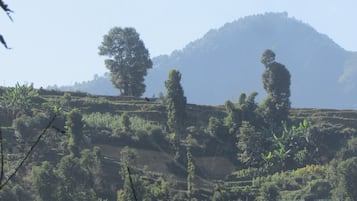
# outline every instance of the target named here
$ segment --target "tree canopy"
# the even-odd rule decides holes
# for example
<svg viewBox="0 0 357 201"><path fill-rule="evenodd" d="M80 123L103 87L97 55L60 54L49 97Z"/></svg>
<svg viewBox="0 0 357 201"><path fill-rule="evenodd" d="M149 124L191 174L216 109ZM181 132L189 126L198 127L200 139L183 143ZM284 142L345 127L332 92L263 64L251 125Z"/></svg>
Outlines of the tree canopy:
<svg viewBox="0 0 357 201"><path fill-rule="evenodd" d="M149 53L139 35L134 28L125 28L115 27L110 30L108 34L103 37L102 45L99 48L99 55L110 57L104 61L111 74L111 80L114 86L120 90L122 95L140 97L145 91L144 76L147 76L147 70L152 67L152 62L149 56Z"/></svg>

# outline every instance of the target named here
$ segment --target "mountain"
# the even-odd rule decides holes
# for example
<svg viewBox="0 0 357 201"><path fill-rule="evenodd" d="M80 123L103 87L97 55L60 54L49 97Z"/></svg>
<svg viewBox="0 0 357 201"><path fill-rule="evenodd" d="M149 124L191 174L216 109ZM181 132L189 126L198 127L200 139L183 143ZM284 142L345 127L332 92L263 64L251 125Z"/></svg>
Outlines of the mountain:
<svg viewBox="0 0 357 201"><path fill-rule="evenodd" d="M160 92L165 92L164 83L171 68L176 68L182 72L182 83L189 103L220 105L229 99L235 101L241 92L250 93L254 91L259 93L259 102L265 95L261 81L261 75L264 69L259 59L265 49L272 49L276 54L276 61L285 65L292 75L291 94L292 107L337 108L357 108L357 89L355 85L357 80L357 53L346 51L327 36L318 32L309 25L294 18L289 17L287 13L266 13L257 15L248 16L227 24L218 29L211 30L201 38L188 44L185 48L173 52L169 55L164 55L153 58L154 67L148 73L146 80L146 96L151 96Z"/></svg>

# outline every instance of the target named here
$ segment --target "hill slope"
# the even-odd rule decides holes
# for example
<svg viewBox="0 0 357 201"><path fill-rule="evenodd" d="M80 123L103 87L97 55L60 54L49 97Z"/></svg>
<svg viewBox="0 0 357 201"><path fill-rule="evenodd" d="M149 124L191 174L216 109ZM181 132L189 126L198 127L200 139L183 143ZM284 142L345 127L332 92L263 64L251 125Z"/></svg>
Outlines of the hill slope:
<svg viewBox="0 0 357 201"><path fill-rule="evenodd" d="M291 200L296 198L295 194L318 196L313 200L331 198L330 193L338 179L336 171L338 161L357 154L356 149L357 110L290 109L290 118L296 127L292 127L292 132L287 132L287 139L294 139L294 144L284 140L283 134L279 139L288 147L294 147L290 154L305 153L302 163L297 163L297 156L284 161L290 167L281 165L276 161L277 169L270 169L265 162L260 166L247 166L237 157L243 146L238 145L241 137L229 134L229 128L222 123L227 115L225 108L221 106L207 106L188 104L186 108L187 133L190 137L181 136L178 158L172 140L174 135L168 131L166 124L167 120L167 113L165 104L159 100L119 96L95 96L83 93L71 93L55 91L39 90L31 98L29 102L33 107L26 113L18 112L16 116L6 112L9 108L1 107L0 119L5 140L6 172L14 167L24 155L24 147L32 144L32 139L38 139L38 133L42 131L50 118L56 119L46 133L22 169L9 185L13 191L6 190L0 191L0 200L36 200L34 196L49 191L40 191L36 175L44 175L36 170L47 170L52 169L38 166L44 161L53 167L54 171L48 173L51 177L40 177L49 179L54 185L43 185L43 189L53 188L61 196L60 186L71 185L83 195L88 190L95 192L93 200L118 200L119 192L125 188L122 169L127 166L129 177L129 165L134 178L140 179L147 190L141 192L147 196L156 196L151 200L186 200L188 192L188 151L191 155L195 178L189 182L194 186L194 197L198 200L212 200L217 191L230 197L223 200L235 200L243 197L247 200L256 200L263 192L265 184L273 182L280 189L276 189L282 200ZM70 148L75 125L81 125L77 131L81 143L76 146L82 151L76 157ZM259 154L257 159L269 152L276 151L271 136L267 135L265 148ZM65 175L61 173L66 169L72 171L71 167L78 167L79 173ZM8 91L13 89L0 88L0 95L13 97ZM10 199L4 196L14 196L15 194L26 195L24 199ZM122 120L124 115L128 115L129 122L125 126ZM305 121L301 120L307 120L308 130L300 130ZM326 186L324 193L313 190ZM209 123L211 117L216 117L217 123ZM56 108L62 108L55 117L53 113ZM73 120L72 116L75 112L80 118ZM87 181L82 175L89 175ZM133 187L141 187L137 182ZM156 199L166 195L166 199ZM128 157L132 154L130 161L124 157ZM70 162L66 162L70 158L74 159ZM96 164L95 168L88 164ZM72 179L65 183L68 178Z"/></svg>

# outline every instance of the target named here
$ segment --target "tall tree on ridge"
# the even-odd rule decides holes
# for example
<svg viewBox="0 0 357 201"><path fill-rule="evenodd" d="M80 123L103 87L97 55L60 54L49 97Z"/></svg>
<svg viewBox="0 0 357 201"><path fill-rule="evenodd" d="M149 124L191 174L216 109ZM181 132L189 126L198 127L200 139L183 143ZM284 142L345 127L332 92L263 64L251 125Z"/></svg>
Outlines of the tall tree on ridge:
<svg viewBox="0 0 357 201"><path fill-rule="evenodd" d="M279 126L283 121L287 121L289 112L291 105L289 98L290 96L290 79L291 77L289 71L285 67L285 66L275 61L275 53L271 50L267 49L263 54L261 58L261 63L265 64L265 70L262 76L263 86L267 93L267 95L263 103L263 112L265 119L266 123L272 128Z"/></svg>
<svg viewBox="0 0 357 201"><path fill-rule="evenodd" d="M181 79L181 74L178 70L172 69L169 73L169 77L167 81L165 81L165 85L167 90L167 105L168 121L167 123L170 130L171 131L176 133L176 135L182 135L184 130L186 113L186 103L187 101L185 96L184 95L184 91L180 83Z"/></svg>
<svg viewBox="0 0 357 201"><path fill-rule="evenodd" d="M110 58L105 60L105 65L110 71L112 84L121 91L121 95L128 96L133 96L140 97L145 91L144 76L147 76L147 70L152 67L152 62L149 56L149 53L139 35L134 28L125 28L115 27L110 30L108 34L104 35L102 44L99 48L99 55L106 56Z"/></svg>

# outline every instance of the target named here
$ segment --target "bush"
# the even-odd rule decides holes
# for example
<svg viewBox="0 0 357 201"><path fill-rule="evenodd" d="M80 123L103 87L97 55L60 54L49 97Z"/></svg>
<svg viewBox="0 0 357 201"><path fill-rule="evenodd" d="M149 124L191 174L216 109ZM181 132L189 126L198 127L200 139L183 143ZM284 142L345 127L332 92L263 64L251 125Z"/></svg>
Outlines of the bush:
<svg viewBox="0 0 357 201"><path fill-rule="evenodd" d="M273 183L269 182L268 183L264 183L260 189L260 195L261 193L260 200L263 201L276 201L279 195L279 190L277 186Z"/></svg>
<svg viewBox="0 0 357 201"><path fill-rule="evenodd" d="M43 113L39 113L33 117L28 116L24 115L18 118L14 119L12 125L15 130L15 134L17 138L25 142L26 143L32 140L38 133L41 129L45 128L49 121L49 119Z"/></svg>

